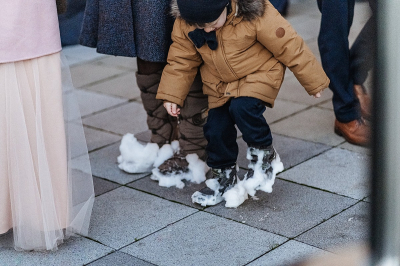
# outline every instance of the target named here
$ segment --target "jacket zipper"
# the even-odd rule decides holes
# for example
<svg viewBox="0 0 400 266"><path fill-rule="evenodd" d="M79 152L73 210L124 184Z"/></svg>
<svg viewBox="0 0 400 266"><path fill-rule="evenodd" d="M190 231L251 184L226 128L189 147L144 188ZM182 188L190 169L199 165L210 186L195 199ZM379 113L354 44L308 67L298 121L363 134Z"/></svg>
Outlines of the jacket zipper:
<svg viewBox="0 0 400 266"><path fill-rule="evenodd" d="M226 64L230 70L233 75L234 75L236 79L240 79L238 77L230 65L226 57L224 46L222 40L222 38L217 38L219 41L220 46L222 51L223 57ZM219 35L222 36L222 28Z"/></svg>

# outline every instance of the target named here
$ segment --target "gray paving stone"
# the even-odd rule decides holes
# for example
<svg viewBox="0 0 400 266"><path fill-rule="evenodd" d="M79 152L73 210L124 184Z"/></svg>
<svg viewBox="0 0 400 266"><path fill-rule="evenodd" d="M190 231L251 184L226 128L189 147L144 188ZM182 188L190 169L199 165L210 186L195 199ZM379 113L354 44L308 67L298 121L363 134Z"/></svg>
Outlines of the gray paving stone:
<svg viewBox="0 0 400 266"><path fill-rule="evenodd" d="M345 150L353 151L359 153L361 153L367 155L372 155L371 150L369 147L364 147L356 145L350 144L352 143L345 142L344 143L338 146L338 148L347 149Z"/></svg>
<svg viewBox="0 0 400 266"><path fill-rule="evenodd" d="M90 158L92 173L95 176L110 180L116 182L120 184L126 184L143 177L150 174L149 173L131 174L127 173L123 171L118 168L117 158L120 154L119 149L120 143L117 143L101 149L94 152L90 153Z"/></svg>
<svg viewBox="0 0 400 266"><path fill-rule="evenodd" d="M330 251L334 251L343 246L356 243L357 244L368 241L370 216L369 212L370 204L365 202L360 202L350 208L309 231L296 238L296 240Z"/></svg>
<svg viewBox="0 0 400 266"><path fill-rule="evenodd" d="M270 250L274 247L284 242L286 238L282 237L216 216L202 212L199 212L152 235L122 249L122 251L157 265L177 265L182 266L191 265L224 266L243 265Z"/></svg>
<svg viewBox="0 0 400 266"><path fill-rule="evenodd" d="M114 78L106 80L100 83L85 87L87 89L92 91L96 91L105 94L112 95L120 97L127 99L140 99L140 91L136 83L136 79L135 75L133 71L126 74L118 76Z"/></svg>
<svg viewBox="0 0 400 266"><path fill-rule="evenodd" d="M92 266L109 266L113 265L124 266L153 266L154 264L141 260L125 253L118 251L99 259L87 265Z"/></svg>
<svg viewBox="0 0 400 266"><path fill-rule="evenodd" d="M277 99L281 99L304 104L311 105L316 105L327 100L331 99L333 94L329 89L325 89L322 93L322 95L319 99L309 95L295 77L293 73L288 70L283 83L280 91L278 95Z"/></svg>
<svg viewBox="0 0 400 266"><path fill-rule="evenodd" d="M69 152L71 152L71 158L75 158L88 153L88 142L87 140L85 144L85 138L86 138L84 129L81 124L77 124L74 122L69 121L71 122L69 122L65 124L66 130L68 136L68 140Z"/></svg>
<svg viewBox="0 0 400 266"><path fill-rule="evenodd" d="M331 100L329 100L327 101L322 103L317 106L319 107L331 110L333 111L333 105Z"/></svg>
<svg viewBox="0 0 400 266"><path fill-rule="evenodd" d="M118 187L120 187L120 185L97 177L93 177L93 183L94 187L95 195L98 196L114 189Z"/></svg>
<svg viewBox="0 0 400 266"><path fill-rule="evenodd" d="M86 264L107 254L114 250L96 242L82 237L72 237L59 246L57 251L53 252L19 252L10 247L12 239L12 234L8 234L4 236L0 236L0 265L5 266L27 266L50 265L59 265L78 266Z"/></svg>
<svg viewBox="0 0 400 266"><path fill-rule="evenodd" d="M127 68L131 70L136 71L137 69L137 58L118 56L109 56L105 58L100 60L97 60L96 63L101 64L114 66L123 68Z"/></svg>
<svg viewBox="0 0 400 266"><path fill-rule="evenodd" d="M265 255L251 263L247 266L266 266L264 265L272 266L276 266L291 265L299 261L307 258L311 256L317 256L326 254L330 254L329 253L320 249L311 246L300 242L292 240L284 244L269 252Z"/></svg>
<svg viewBox="0 0 400 266"><path fill-rule="evenodd" d="M146 124L147 115L141 103L132 102L106 111L87 117L83 119L83 123L90 126L123 135L127 133L135 134L147 130L147 122Z"/></svg>
<svg viewBox="0 0 400 266"><path fill-rule="evenodd" d="M274 108L266 108L266 111L264 112L264 116L268 124L270 124L276 121L293 114L308 107L308 105L297 103L296 103L289 101L277 99L275 102Z"/></svg>
<svg viewBox="0 0 400 266"><path fill-rule="evenodd" d="M334 148L281 174L280 178L286 179L298 183L318 188L342 195L358 199L362 199L368 195L369 195L369 176L367 166L369 160L369 156L338 148Z"/></svg>
<svg viewBox="0 0 400 266"><path fill-rule="evenodd" d="M356 200L315 189L288 182L283 180L277 179L274 184L272 193L267 193L258 191L256 194L257 200L250 198L236 209L225 208L224 203L211 207L205 209L205 211L224 217L245 223L251 226L266 230L270 232L289 237L294 237L313 227L357 202Z"/></svg>
<svg viewBox="0 0 400 266"><path fill-rule="evenodd" d="M118 105L122 103L127 102L127 99L123 99L118 97L111 96L89 91L78 89L76 89L75 92L79 104L81 116L86 116L93 113Z"/></svg>
<svg viewBox="0 0 400 266"><path fill-rule="evenodd" d="M332 146L340 145L345 140L334 133L334 120L335 118L333 112L325 109L313 107L313 108L300 112L282 121L277 122L270 126L272 131L275 133L310 141L321 143Z"/></svg>
<svg viewBox="0 0 400 266"><path fill-rule="evenodd" d="M94 205L89 232L89 237L111 247L118 249L163 228L168 225L196 212L198 210L168 201L167 201L151 195L125 187L121 187L96 197Z"/></svg>
<svg viewBox="0 0 400 266"><path fill-rule="evenodd" d="M321 153L326 150L330 149L331 147L323 144L311 142L306 141L287 137L275 134L273 134L273 144L281 159L286 170L313 157ZM238 163L240 167L247 169L249 161L246 159L247 145L242 139L238 139L239 150Z"/></svg>
<svg viewBox="0 0 400 266"><path fill-rule="evenodd" d="M150 130L146 130L137 134L135 134L135 136L139 142L140 141L146 143L150 142L151 138L151 132Z"/></svg>
<svg viewBox="0 0 400 266"><path fill-rule="evenodd" d="M168 188L159 186L157 181L151 180L149 176L144 178L140 179L128 184L128 186L139 190L144 191L175 202L179 202L189 206L194 207L200 209L204 209L200 205L192 203L191 196L194 192L199 190L205 186L204 182L200 184L196 184L191 182L184 181L185 185L186 186L182 189L177 188L173 187Z"/></svg>
<svg viewBox="0 0 400 266"><path fill-rule="evenodd" d="M103 58L107 58L108 56L106 55L97 53L95 48L91 48L80 45L70 45L72 46L63 47L62 52L65 56L72 59L74 63L75 64L79 63L83 63Z"/></svg>
<svg viewBox="0 0 400 266"><path fill-rule="evenodd" d="M319 32L320 26L320 16L308 16L307 19L304 19L304 16L299 16L297 17L289 18L289 21L298 34L306 41L314 38L316 34L314 33Z"/></svg>
<svg viewBox="0 0 400 266"><path fill-rule="evenodd" d="M94 62L90 63L75 65L70 67L71 73L72 78L74 86L78 88L103 80L125 73L128 70L123 70L116 67L109 66L99 65Z"/></svg>
<svg viewBox="0 0 400 266"><path fill-rule="evenodd" d="M86 127L84 127L84 131L86 139L88 150L89 151L90 151L103 147L112 143L114 143L121 140L121 136L120 136L106 132Z"/></svg>

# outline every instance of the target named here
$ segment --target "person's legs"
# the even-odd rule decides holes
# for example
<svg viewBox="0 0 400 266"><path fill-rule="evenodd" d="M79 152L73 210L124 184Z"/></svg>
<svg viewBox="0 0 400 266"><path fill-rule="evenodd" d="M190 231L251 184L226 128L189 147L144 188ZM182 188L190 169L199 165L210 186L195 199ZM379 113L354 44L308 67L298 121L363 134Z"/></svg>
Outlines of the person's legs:
<svg viewBox="0 0 400 266"><path fill-rule="evenodd" d="M323 67L325 71L330 79L330 84L329 86L333 93L332 101L336 118L334 127L337 134L344 137L349 142L358 145L366 145L369 141L369 128L361 118L359 101L355 95L353 88L353 81L350 71L350 56L348 36L353 19L355 0L340 1L326 0L317 0L318 6L322 14L320 32L318 38L318 43Z"/></svg>
<svg viewBox="0 0 400 266"><path fill-rule="evenodd" d="M340 1L326 0L317 0L319 8L322 14L320 31L318 38L318 43L323 67L325 71L330 79L330 88L333 92L333 96L332 100L334 108L335 116L339 122L346 123L360 118L359 105L353 91L353 82L350 76L350 57L348 36L353 19L355 0Z"/></svg>
<svg viewBox="0 0 400 266"><path fill-rule="evenodd" d="M144 108L147 114L147 124L152 133L151 140L152 143L156 143L161 147L163 144L168 143L174 138L174 133L176 130L176 119L169 116L163 105L163 101L156 99L156 95L161 76L165 63L159 62L149 62L137 58L137 63L138 69L136 76L138 86L141 91L141 97Z"/></svg>
<svg viewBox="0 0 400 266"><path fill-rule="evenodd" d="M263 115L266 109L265 104L260 100L255 98L249 97L239 97L231 100L231 103L229 109L230 114L234 121L237 126L242 133L244 141L250 146L257 147L264 146L268 146L272 144L272 136L271 131Z"/></svg>
<svg viewBox="0 0 400 266"><path fill-rule="evenodd" d="M207 121L204 127L204 134L208 142L206 149L208 158L207 159L207 163L212 169L213 179L206 182L207 186L196 192L192 195L192 201L203 206L208 206L220 203L223 199L223 194L234 186L237 182L236 161L238 154L238 146L236 142L237 135L237 131L235 127L235 123L229 112L231 101L222 106L209 110Z"/></svg>
<svg viewBox="0 0 400 266"><path fill-rule="evenodd" d="M207 121L204 127L204 134L208 142L206 150L208 156L207 161L207 165L211 167L220 169L223 168L230 167L236 164L238 153L238 146L236 142L237 132L235 126L235 122L232 118L229 111L231 102L230 101L223 106L209 110Z"/></svg>
<svg viewBox="0 0 400 266"><path fill-rule="evenodd" d="M350 66L350 71L354 84L362 85L366 80L368 75L368 71L373 68L374 48L374 31L375 33L373 17L371 17L367 22L357 37L355 41L350 50L350 59L351 63Z"/></svg>

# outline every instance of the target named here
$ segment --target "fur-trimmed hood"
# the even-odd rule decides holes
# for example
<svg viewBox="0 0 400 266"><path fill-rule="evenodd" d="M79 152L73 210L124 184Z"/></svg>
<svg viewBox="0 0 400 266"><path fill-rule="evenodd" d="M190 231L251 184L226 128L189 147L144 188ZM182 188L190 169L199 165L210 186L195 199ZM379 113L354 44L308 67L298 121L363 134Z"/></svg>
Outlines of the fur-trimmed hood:
<svg viewBox="0 0 400 266"><path fill-rule="evenodd" d="M250 21L263 16L264 14L265 9L267 0L232 0L232 4L233 8L232 12L234 12L236 17L243 17L243 20L248 21ZM177 0L172 0L171 3L171 14L176 18L181 17L181 15L178 7Z"/></svg>

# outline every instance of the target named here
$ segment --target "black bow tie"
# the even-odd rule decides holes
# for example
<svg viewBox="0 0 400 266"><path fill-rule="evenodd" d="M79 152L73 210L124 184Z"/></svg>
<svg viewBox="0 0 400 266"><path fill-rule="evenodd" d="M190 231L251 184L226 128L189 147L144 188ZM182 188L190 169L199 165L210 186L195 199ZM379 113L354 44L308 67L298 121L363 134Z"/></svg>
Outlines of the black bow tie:
<svg viewBox="0 0 400 266"><path fill-rule="evenodd" d="M195 29L194 31L190 31L188 35L193 42L197 48L201 48L206 42L211 50L216 50L218 46L218 44L215 31L207 32L209 33L206 32L202 29Z"/></svg>

